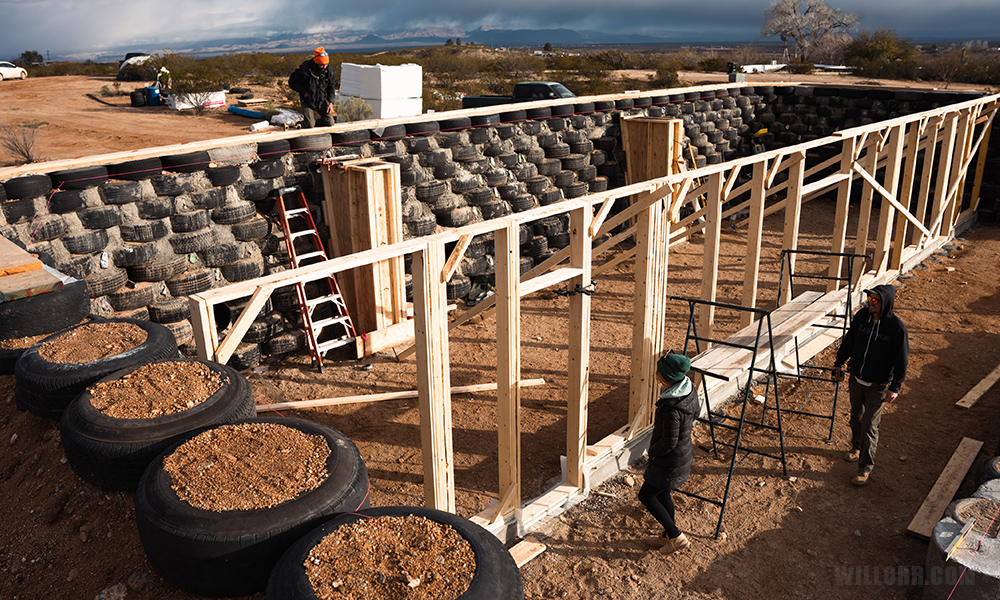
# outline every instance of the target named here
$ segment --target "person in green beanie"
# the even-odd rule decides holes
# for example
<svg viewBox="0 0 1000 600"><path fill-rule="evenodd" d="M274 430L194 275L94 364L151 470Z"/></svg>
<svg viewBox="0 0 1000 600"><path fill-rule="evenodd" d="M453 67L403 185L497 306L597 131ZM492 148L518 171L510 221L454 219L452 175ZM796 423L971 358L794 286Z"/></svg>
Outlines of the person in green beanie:
<svg viewBox="0 0 1000 600"><path fill-rule="evenodd" d="M644 474L644 482L638 493L638 499L663 527L663 535L649 536L646 542L668 554L687 548L692 544L678 528L675 521L675 509L671 496L671 490L680 488L690 475L693 458L691 435L694 421L699 412L697 389L687 374L692 363L686 356L669 353L661 357L657 363L657 381L664 387L655 405L654 422L648 450L648 462Z"/></svg>

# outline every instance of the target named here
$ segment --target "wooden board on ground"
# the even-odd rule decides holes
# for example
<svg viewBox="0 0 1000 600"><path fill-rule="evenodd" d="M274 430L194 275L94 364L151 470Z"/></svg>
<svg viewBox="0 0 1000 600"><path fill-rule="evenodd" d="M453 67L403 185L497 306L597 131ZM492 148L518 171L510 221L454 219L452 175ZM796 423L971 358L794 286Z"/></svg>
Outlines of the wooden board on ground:
<svg viewBox="0 0 1000 600"><path fill-rule="evenodd" d="M526 537L511 548L510 552L516 563L519 568L542 553L547 547L532 537Z"/></svg>
<svg viewBox="0 0 1000 600"><path fill-rule="evenodd" d="M923 539L930 539L934 527L940 520L948 505L952 500L960 485L982 446L983 442L964 437L934 485L908 526L907 532Z"/></svg>
<svg viewBox="0 0 1000 600"><path fill-rule="evenodd" d="M63 288L63 283L60 279L43 269L32 270L0 277L0 301L4 302L19 299L57 290Z"/></svg>
<svg viewBox="0 0 1000 600"><path fill-rule="evenodd" d="M957 402L956 406L962 408L971 408L979 399L985 393L1000 379L1000 364L995 369L976 385Z"/></svg>
<svg viewBox="0 0 1000 600"><path fill-rule="evenodd" d="M41 269L42 265L41 261L4 237L0 237L0 277L29 271L37 269Z"/></svg>
<svg viewBox="0 0 1000 600"><path fill-rule="evenodd" d="M270 100L262 98L256 99L238 100L237 105L242 107L265 104Z"/></svg>

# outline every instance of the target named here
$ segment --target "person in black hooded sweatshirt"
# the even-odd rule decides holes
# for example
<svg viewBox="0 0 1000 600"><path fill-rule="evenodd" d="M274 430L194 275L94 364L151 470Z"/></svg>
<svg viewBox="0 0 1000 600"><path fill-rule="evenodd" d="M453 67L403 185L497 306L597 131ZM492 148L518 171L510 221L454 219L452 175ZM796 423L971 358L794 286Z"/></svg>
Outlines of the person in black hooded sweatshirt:
<svg viewBox="0 0 1000 600"><path fill-rule="evenodd" d="M849 384L850 403L851 448L844 457L849 462L858 462L858 473L851 482L860 486L865 485L873 468L878 442L880 420L884 403L891 403L897 398L907 371L908 357L908 334L906 326L894 312L895 288L889 285L879 285L866 291L868 304L855 314L835 358L834 373L839 377L843 372L843 366L848 360L851 373Z"/></svg>

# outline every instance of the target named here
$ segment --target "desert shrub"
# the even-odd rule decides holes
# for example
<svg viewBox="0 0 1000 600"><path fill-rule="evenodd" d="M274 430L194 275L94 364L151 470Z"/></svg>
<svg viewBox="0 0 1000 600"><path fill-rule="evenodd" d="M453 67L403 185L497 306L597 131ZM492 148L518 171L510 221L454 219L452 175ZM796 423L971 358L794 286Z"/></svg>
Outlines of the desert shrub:
<svg viewBox="0 0 1000 600"><path fill-rule="evenodd" d="M37 162L40 158L37 154L35 133L40 124L15 126L5 122L0 128L0 145L18 162L23 164Z"/></svg>
<svg viewBox="0 0 1000 600"><path fill-rule="evenodd" d="M815 65L811 62L807 60L800 60L796 59L789 62L784 69L786 71L795 74L811 74L815 69Z"/></svg>
<svg viewBox="0 0 1000 600"><path fill-rule="evenodd" d="M678 86L680 83L676 69L667 64L664 64L656 68L655 74L651 75L649 81L650 85L656 88L668 88Z"/></svg>
<svg viewBox="0 0 1000 600"><path fill-rule="evenodd" d="M917 51L909 41L901 38L893 30L880 28L873 33L869 30L864 31L845 44L844 49L844 60L847 65L854 67L855 74L864 77L914 79L919 65Z"/></svg>
<svg viewBox="0 0 1000 600"><path fill-rule="evenodd" d="M373 114L373 109L361 98L350 97L338 100L333 106L337 114L337 122L350 122L364 120L370 118Z"/></svg>
<svg viewBox="0 0 1000 600"><path fill-rule="evenodd" d="M728 67L726 58L715 56L717 57L707 57L700 60L698 62L697 70L707 72L726 72Z"/></svg>

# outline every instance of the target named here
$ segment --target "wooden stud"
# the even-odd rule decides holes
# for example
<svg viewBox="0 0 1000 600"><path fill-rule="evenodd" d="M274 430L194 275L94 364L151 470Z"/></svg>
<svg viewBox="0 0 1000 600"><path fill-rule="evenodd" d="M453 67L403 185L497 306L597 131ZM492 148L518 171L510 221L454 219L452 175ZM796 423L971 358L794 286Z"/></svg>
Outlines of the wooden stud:
<svg viewBox="0 0 1000 600"><path fill-rule="evenodd" d="M848 213L853 179L850 175L854 172L852 168L856 154L857 137L848 137L843 139L840 157L840 174L846 175L837 186L837 200L835 212L834 227L831 238L831 252L837 254L845 253ZM831 256L828 277L833 278L842 278L843 257L839 256ZM834 279L829 279L825 291L831 292L838 288L842 282ZM846 282L849 287L854 282Z"/></svg>
<svg viewBox="0 0 1000 600"><path fill-rule="evenodd" d="M587 439L588 407L589 399L591 296L582 292L569 297L568 378L566 458L566 482L579 488L585 487L585 451ZM591 285L592 245L588 216L591 212L584 207L570 212L570 267L581 270L580 275L569 282L575 290L579 286L586 289Z"/></svg>
<svg viewBox="0 0 1000 600"><path fill-rule="evenodd" d="M972 210L977 210L980 201L982 181L987 159L988 152L981 149L988 148L994 121L996 114L995 108L989 114L983 128L982 141L978 155L978 159L972 191L972 202L970 208Z"/></svg>
<svg viewBox="0 0 1000 600"><path fill-rule="evenodd" d="M229 332L216 350L212 360L223 364L227 363L253 322L258 316L276 286L272 284L258 287L252 295L248 303L237 319L232 325Z"/></svg>
<svg viewBox="0 0 1000 600"><path fill-rule="evenodd" d="M718 261L721 242L722 210L720 195L723 183L721 174L717 173L709 176L709 187L711 191L707 200L707 204L702 269L701 299L713 303L716 299L718 279ZM712 338L714 333L714 307L708 304L703 304L699 306L698 326L701 337Z"/></svg>
<svg viewBox="0 0 1000 600"><path fill-rule="evenodd" d="M758 291L759 267L763 229L765 190L764 186L767 167L767 160L757 162L753 166L753 173L750 206L750 214L747 224L748 225L746 247L746 255L742 305L748 308L756 308L756 300ZM755 313L748 311L741 311L740 318L740 328L750 325L755 319Z"/></svg>
<svg viewBox="0 0 1000 600"><path fill-rule="evenodd" d="M855 254L862 255L867 254L869 231L871 220L871 213L873 194L873 189L869 180L864 179L855 244ZM878 163L878 154L875 149L875 141L871 140L865 148L865 155L856 161L856 165L862 171L870 173L875 171ZM864 272L861 264L864 259L856 257L853 271L855 280L851 283L854 287L860 280Z"/></svg>
<svg viewBox="0 0 1000 600"><path fill-rule="evenodd" d="M1000 379L1000 365L999 365L959 400L956 404L957 407L968 409L972 407L979 399L985 393Z"/></svg>
<svg viewBox="0 0 1000 600"><path fill-rule="evenodd" d="M917 196L917 204L916 215L919 220L926 225L930 225L930 217L928 213L932 193L931 183L935 161L934 160L938 139L942 123L940 114L929 118L925 129L926 137L922 146L923 157L919 188ZM929 242L933 234L922 236L917 243L918 248L923 248L925 244Z"/></svg>
<svg viewBox="0 0 1000 600"><path fill-rule="evenodd" d="M798 246L799 225L801 213L801 192L803 184L805 154L802 150L788 157L792 162L789 168L789 186L786 195L784 229L782 246L782 250L795 250ZM783 288L780 292L780 305L788 302L791 297L791 277L786 277L783 281ZM794 273L794 268L797 256L793 253L787 256L787 264L790 273Z"/></svg>
<svg viewBox="0 0 1000 600"><path fill-rule="evenodd" d="M459 237L458 241L447 261L442 271L441 278L441 283L446 283L452 276L457 269L459 262L464 256L471 242L473 235L466 234Z"/></svg>
<svg viewBox="0 0 1000 600"><path fill-rule="evenodd" d="M519 224L510 222L505 228L497 231L494 237L497 305L496 324L497 348L497 409L499 480L499 489L508 495L513 494L512 502L501 503L500 511L520 506L520 389L520 314L519 269L520 260L519 245ZM500 518L508 516L501 511Z"/></svg>
<svg viewBox="0 0 1000 600"><path fill-rule="evenodd" d="M893 224L896 207L900 207L902 213L908 213L907 208L900 205L896 198L899 181L902 156L903 136L902 125L898 125L891 128L886 136L887 164L885 168L884 185L879 191L883 198L881 205L873 264L873 268L878 273L884 272L888 266L891 237L891 229ZM897 247L896 254L900 253L902 249Z"/></svg>
<svg viewBox="0 0 1000 600"><path fill-rule="evenodd" d="M411 263L417 362L417 380L418 384L424 476L425 506L450 512L455 512L454 458L452 440L451 396L447 317L447 301L445 287L438 282L444 263L444 242L428 238L425 249L414 253Z"/></svg>
<svg viewBox="0 0 1000 600"><path fill-rule="evenodd" d="M934 195L930 218L932 226L929 228L932 236L937 237L942 235L943 218L948 206L947 190L951 179L951 168L956 142L958 114L952 113L945 116L944 129L942 133L941 146L938 156Z"/></svg>
<svg viewBox="0 0 1000 600"><path fill-rule="evenodd" d="M916 161L919 148L919 143L925 119L918 121L911 122L906 134L905 153L905 166L898 198L899 202L909 210L911 206L911 202L917 166ZM902 262L902 251L907 246L908 228L908 220L901 212L896 218L895 233L893 244L893 251L889 268L898 270Z"/></svg>

